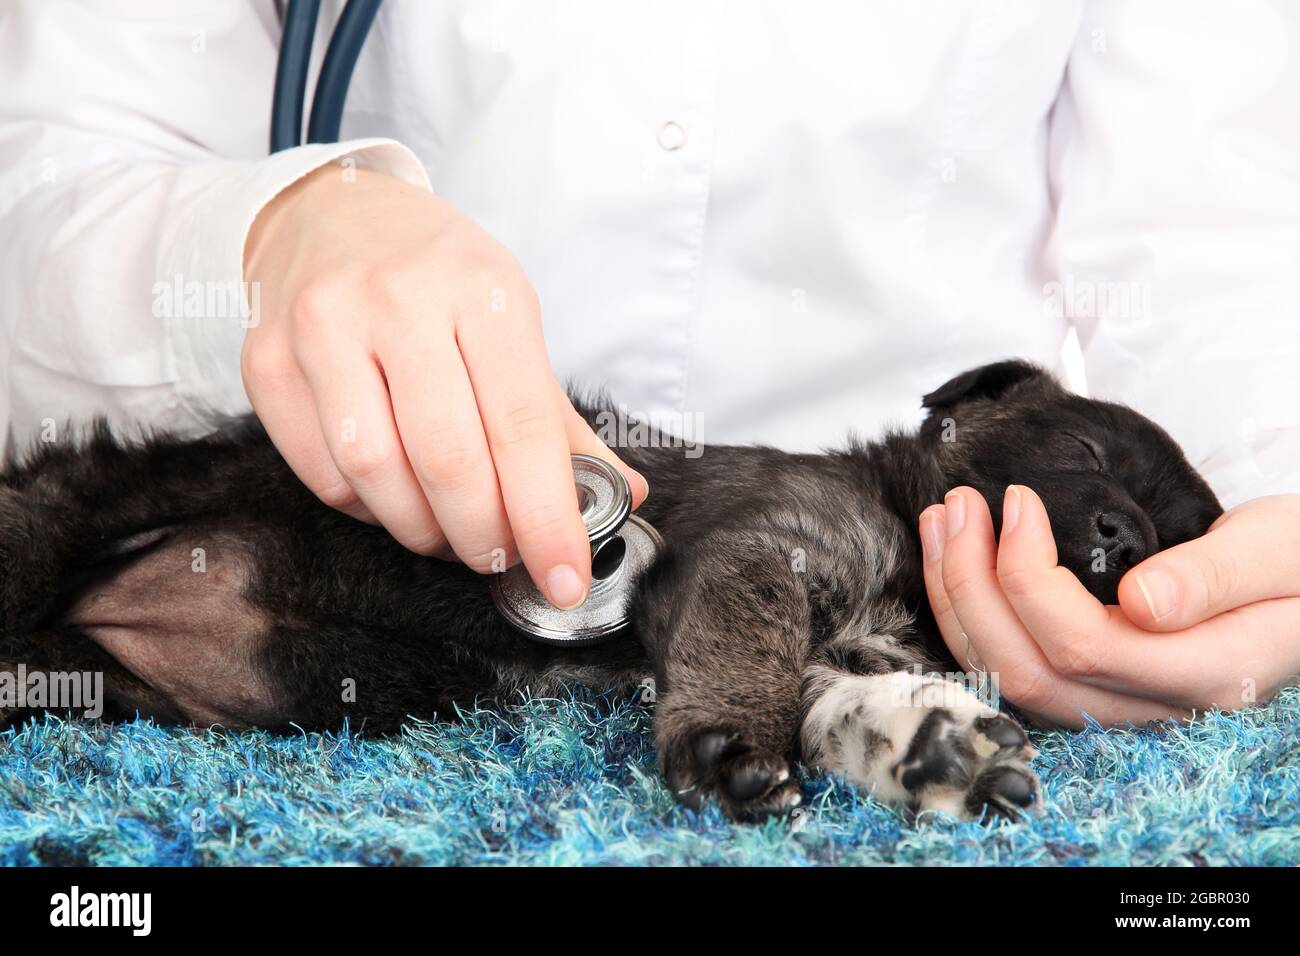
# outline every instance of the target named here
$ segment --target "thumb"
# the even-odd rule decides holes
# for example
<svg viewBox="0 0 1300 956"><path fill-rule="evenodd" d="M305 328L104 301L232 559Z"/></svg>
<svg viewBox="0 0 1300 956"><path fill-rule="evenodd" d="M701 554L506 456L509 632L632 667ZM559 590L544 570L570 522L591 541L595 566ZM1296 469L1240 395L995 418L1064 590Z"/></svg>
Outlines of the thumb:
<svg viewBox="0 0 1300 956"><path fill-rule="evenodd" d="M1119 602L1127 618L1142 628L1163 632L1183 629L1238 607L1275 598L1300 596L1300 495L1255 499L1221 516L1206 535L1152 556L1128 572L1119 584Z"/></svg>

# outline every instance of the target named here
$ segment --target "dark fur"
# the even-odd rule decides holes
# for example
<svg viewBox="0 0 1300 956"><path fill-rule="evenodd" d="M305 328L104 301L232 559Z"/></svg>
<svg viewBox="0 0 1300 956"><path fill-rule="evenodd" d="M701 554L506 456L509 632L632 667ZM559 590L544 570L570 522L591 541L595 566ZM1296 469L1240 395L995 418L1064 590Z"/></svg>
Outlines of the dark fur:
<svg viewBox="0 0 1300 956"><path fill-rule="evenodd" d="M42 445L0 482L0 669L103 670L112 713L238 725L333 727L346 717L373 730L392 731L407 715L451 717L457 704L553 689L566 682L632 686L652 670L657 681L656 737L668 779L689 797L712 790L736 816L761 813L779 794L777 771L796 755L799 723L828 673L875 674L913 667L954 669L929 613L921 575L916 516L957 483L980 489L1000 521L1001 494L1008 483L1028 484L1042 496L1053 521L1062 559L1100 599L1113 602L1122 571L1150 553L1202 534L1221 510L1167 433L1129 409L1068 395L1045 372L1009 361L970 371L925 398L930 414L918 434L896 433L829 454L791 454L764 447L711 447L695 460L670 447L619 448L622 458L648 476L653 493L639 512L663 534L667 552L638 585L632 634L599 647L569 650L537 644L510 629L494 612L485 579L460 566L408 553L384 532L327 508L299 483L253 419L198 441L159 437L124 445L100 424L86 440ZM1109 555L1105 572L1091 570L1097 547ZM203 549L206 571L192 571L196 547ZM344 681L355 681L356 702L344 701Z"/></svg>

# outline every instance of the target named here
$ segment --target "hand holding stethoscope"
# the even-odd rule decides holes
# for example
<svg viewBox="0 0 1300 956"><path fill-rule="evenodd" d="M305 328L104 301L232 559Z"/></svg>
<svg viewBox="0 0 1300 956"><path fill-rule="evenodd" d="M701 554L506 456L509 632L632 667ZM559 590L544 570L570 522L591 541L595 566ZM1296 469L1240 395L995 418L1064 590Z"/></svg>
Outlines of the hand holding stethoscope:
<svg viewBox="0 0 1300 956"><path fill-rule="evenodd" d="M245 278L261 286L261 320L246 335L241 359L246 390L269 435L297 475L325 502L362 520L383 524L399 542L417 552L458 558L484 574L521 559L538 588L557 606L575 606L587 597L591 579L591 550L575 490L571 453L587 454L611 463L628 479L634 507L648 494L645 479L618 460L574 410L550 371L535 292L514 257L468 217L437 196L385 175L327 165L277 196L256 218L245 248Z"/></svg>

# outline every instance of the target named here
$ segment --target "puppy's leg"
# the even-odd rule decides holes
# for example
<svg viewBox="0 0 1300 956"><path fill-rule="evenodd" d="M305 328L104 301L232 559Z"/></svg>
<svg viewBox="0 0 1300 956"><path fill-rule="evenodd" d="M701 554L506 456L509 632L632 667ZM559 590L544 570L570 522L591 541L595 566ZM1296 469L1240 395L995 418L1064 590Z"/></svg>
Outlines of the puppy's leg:
<svg viewBox="0 0 1300 956"><path fill-rule="evenodd" d="M34 675L39 675L47 690L41 706L30 700L21 708L15 698L6 697L0 704L0 727L19 722L42 710L112 718L130 718L138 714L174 722L181 716L168 699L127 669L77 628L68 626L18 635L0 635L0 672L16 683L19 673L25 673L30 687ZM78 683L80 700L52 699L55 686L65 693L73 681ZM90 685L78 681L82 674L90 677Z"/></svg>
<svg viewBox="0 0 1300 956"><path fill-rule="evenodd" d="M247 514L251 502L262 502L267 515L286 512L308 493L295 481L264 435L251 427L237 427L231 435L215 435L202 441L156 438L137 444L118 442L102 422L87 434L40 447L27 463L0 475L0 633L23 634L49 623L50 615L70 592L115 566L126 564L164 538L168 527L184 524L200 517L227 515L237 501Z"/></svg>
<svg viewBox="0 0 1300 956"><path fill-rule="evenodd" d="M906 671L872 675L852 674L815 663L806 673L806 715L800 732L806 762L846 776L851 782L889 804L904 806L916 812L940 810L958 818L978 818L986 811L1012 818L1038 800L1039 784L1028 764L1036 752L1019 726L956 683L936 676L922 676Z"/></svg>
<svg viewBox="0 0 1300 956"><path fill-rule="evenodd" d="M809 640L809 611L806 590L786 562L785 551L770 536L757 533L728 534L725 541L705 539L689 550L669 555L642 585L642 633L655 668L659 693L654 730L661 764L669 785L683 802L697 807L705 796L714 796L732 818L748 820L786 811L801 799L792 766L799 714L801 674Z"/></svg>
<svg viewBox="0 0 1300 956"><path fill-rule="evenodd" d="M115 713L241 725L273 718L273 691L259 673L259 649L269 628L266 618L244 599L256 565L253 544L265 538L266 521L247 501L260 493L286 509L296 493L278 469L268 466L268 445L252 433L244 433L243 443L219 438L191 443L160 439L139 445L121 445L102 428L84 440L41 449L28 464L0 476L0 664L24 665L30 670L103 671L106 696L121 705ZM220 531L232 499L244 494L238 532ZM206 523L189 523L193 515L208 516Z"/></svg>

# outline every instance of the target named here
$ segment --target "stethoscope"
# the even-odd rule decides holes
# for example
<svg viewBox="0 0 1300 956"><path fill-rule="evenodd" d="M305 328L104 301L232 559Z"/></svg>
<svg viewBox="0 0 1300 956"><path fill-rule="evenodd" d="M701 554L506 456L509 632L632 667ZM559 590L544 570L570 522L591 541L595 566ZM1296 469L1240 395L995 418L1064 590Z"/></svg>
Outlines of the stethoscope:
<svg viewBox="0 0 1300 956"><path fill-rule="evenodd" d="M285 14L274 88L270 144L271 153L301 145L307 79L320 5L319 0L289 0ZM329 42L316 87L307 133L308 143L331 143L338 141L344 104L354 68L382 0L348 0Z"/></svg>
<svg viewBox="0 0 1300 956"><path fill-rule="evenodd" d="M572 459L580 509L592 551L593 583L586 603L571 611L556 610L541 594L521 564L491 578L490 593L500 615L515 628L540 642L569 646L594 644L618 635L628 625L628 600L634 580L649 567L662 548L662 539L652 526L631 513L631 491L623 474L599 458L573 454ZM301 145L305 94L320 0L288 0L275 81L271 129L271 153ZM330 143L338 141L343 109L353 71L381 0L349 0L331 37L316 88L307 134L308 143Z"/></svg>

